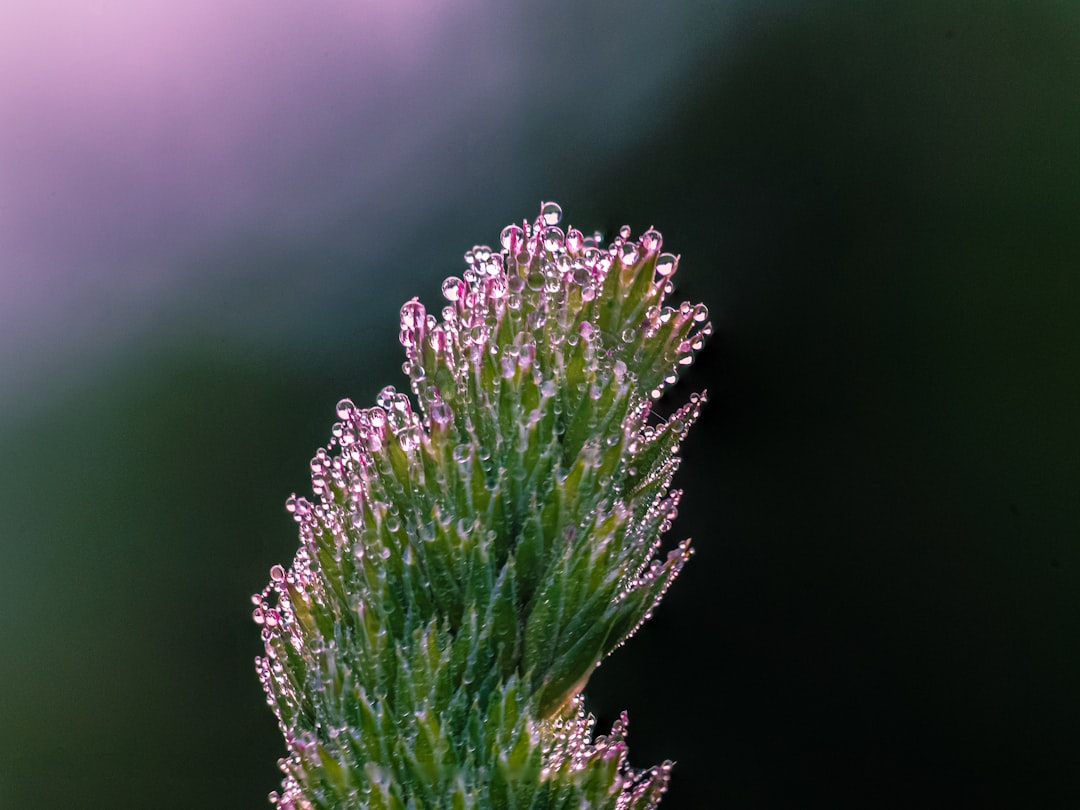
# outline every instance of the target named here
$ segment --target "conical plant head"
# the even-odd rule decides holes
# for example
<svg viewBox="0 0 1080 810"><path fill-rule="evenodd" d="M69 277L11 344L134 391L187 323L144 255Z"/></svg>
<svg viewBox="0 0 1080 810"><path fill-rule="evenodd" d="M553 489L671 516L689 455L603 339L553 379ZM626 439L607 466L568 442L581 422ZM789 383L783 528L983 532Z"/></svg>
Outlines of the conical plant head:
<svg viewBox="0 0 1080 810"><path fill-rule="evenodd" d="M625 715L606 736L593 737L593 718L584 712L582 691L595 667L646 620L692 553L687 541L664 553L661 539L671 524L682 492L670 488L679 462L678 449L705 399L697 393L664 420L651 407L698 353L711 330L704 305L666 305L679 257L662 251L662 235L651 227L634 240L626 226L609 243L562 225L562 209L549 201L535 219L503 228L497 249L479 244L466 253L464 273L442 282L445 305L436 316L414 297L399 312L409 390L383 389L372 408L339 401L331 439L311 460L311 498L291 495L285 505L299 526L300 546L289 568L273 566L267 588L252 598L265 647L256 669L286 742L283 788L269 797L281 808L426 808L512 810L656 807L667 786L671 762L640 771L627 761Z"/></svg>

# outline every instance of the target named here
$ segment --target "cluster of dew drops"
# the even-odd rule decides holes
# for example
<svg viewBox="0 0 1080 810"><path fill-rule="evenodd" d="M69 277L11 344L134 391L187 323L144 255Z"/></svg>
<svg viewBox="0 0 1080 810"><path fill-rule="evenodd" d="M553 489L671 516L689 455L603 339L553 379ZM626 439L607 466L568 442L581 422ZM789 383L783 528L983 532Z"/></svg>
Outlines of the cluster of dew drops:
<svg viewBox="0 0 1080 810"><path fill-rule="evenodd" d="M456 344L467 349L467 358L475 363L483 350L498 351L488 340L497 323L492 317L505 309L522 310L524 296L539 295L544 303L528 313L525 327L536 332L552 314L568 327L574 315L561 306L570 287L584 304L594 300L612 266L633 266L644 256L656 253L654 283L666 296L674 291L673 279L680 257L660 251L663 236L651 226L634 242L630 226L624 224L606 247L600 231L588 236L576 228L561 228L562 210L556 202L544 202L535 221L507 225L500 233L501 252L479 244L466 253L463 277L449 276L440 287L446 301L441 324L414 298L401 307L399 338L409 358L403 366L415 395L423 394L424 417L413 411L408 395L388 386L379 393L375 408L358 408L349 398L340 401L329 447L340 447L338 457L321 447L311 461L312 491L322 502L316 504L294 494L287 499L286 508L300 526L301 545L290 569L274 564L265 590L252 596L254 622L260 624L268 658L256 660L270 706L274 706L269 680L283 671L270 639L285 634L298 651L303 645L294 621L290 596L303 598L315 579L311 561L315 555L315 535L324 529L341 538L360 518L360 505L367 489L367 468L379 462L389 430L407 451L420 445L426 431L447 427L454 415L434 386L423 386L425 371L418 359L421 341L426 340L435 351L444 355ZM675 384L679 366L689 365L712 331L705 305L684 302L677 308L653 306L644 315L645 338L674 316L690 319L699 327L678 349L677 365L664 377L664 385ZM526 339L506 348L505 365L530 364L537 348ZM557 339L590 340L596 327L585 319L569 335L553 331ZM641 339L637 330L628 328L619 338L628 345ZM333 507L334 493L346 493L349 502L344 510ZM691 395L693 407L703 403L702 395ZM467 454L472 445L461 445L454 450ZM650 392L654 400L664 393L659 387ZM648 438L652 426L645 426L642 438ZM616 372L625 372L625 364L618 362Z"/></svg>
<svg viewBox="0 0 1080 810"><path fill-rule="evenodd" d="M487 342L495 324L490 314L505 309L521 311L525 294L542 295L543 303L527 314L526 330L539 331L549 317L555 317L565 329L577 316L563 305L571 288L582 303L591 302L598 294L610 269L620 261L623 267L635 265L643 256L657 253L654 266L655 282L665 297L674 291L673 277L678 267L679 255L660 252L663 236L651 226L634 242L630 225L623 225L607 247L599 230L587 237L580 229L560 227L563 211L556 202L544 202L534 223L509 224L500 232L501 251L494 251L487 245L476 245L463 256L467 266L461 277L449 276L440 287L449 304L442 309L443 322L439 324L414 297L401 308L400 341L415 359L417 347L426 337L436 351L443 351L451 342L460 341L476 356L487 347L494 355L501 349ZM678 349L678 365L689 365L712 332L706 305L683 302L678 309L658 305L645 312L645 338L677 314L700 326ZM508 376L515 362L530 362L530 336L508 347L502 361ZM549 330L553 339L573 342L595 338L595 325L585 319L576 330L562 335L558 329ZM403 366L415 393L425 377L420 363L407 361ZM626 345L641 340L636 328L628 328L619 336ZM665 376L664 385L674 385L679 370L676 366ZM662 397L663 390L658 387L651 392L653 400Z"/></svg>

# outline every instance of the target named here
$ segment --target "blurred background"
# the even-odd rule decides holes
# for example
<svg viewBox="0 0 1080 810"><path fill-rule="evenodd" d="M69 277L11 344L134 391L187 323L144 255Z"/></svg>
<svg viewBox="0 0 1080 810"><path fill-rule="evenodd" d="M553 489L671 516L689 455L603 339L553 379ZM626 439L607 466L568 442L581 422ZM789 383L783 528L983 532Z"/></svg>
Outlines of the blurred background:
<svg viewBox="0 0 1080 810"><path fill-rule="evenodd" d="M1080 794L1080 5L1046 0L599 2L187 0L5 0L0 10L0 808L265 808L283 745L252 668L260 643L248 600L298 542L283 500L308 489L307 460L327 440L339 397L369 403L386 383L402 384L397 308L412 295L437 305L441 278L463 270L462 253L556 199L571 226L604 231L655 226L682 260L676 297L708 303L717 332L672 397L707 387L711 400L684 449L683 507L670 541L692 535L698 552L651 622L598 670L586 693L602 728L627 708L634 765L677 760L664 808L1076 808Z"/></svg>

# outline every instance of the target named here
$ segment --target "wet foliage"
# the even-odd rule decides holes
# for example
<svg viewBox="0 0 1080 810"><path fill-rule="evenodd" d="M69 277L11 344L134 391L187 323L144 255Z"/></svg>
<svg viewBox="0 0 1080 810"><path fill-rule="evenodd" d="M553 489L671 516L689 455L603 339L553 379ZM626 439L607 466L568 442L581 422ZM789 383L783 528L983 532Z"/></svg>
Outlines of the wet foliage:
<svg viewBox="0 0 1080 810"><path fill-rule="evenodd" d="M671 762L640 771L628 764L625 715L605 735L595 736L581 696L592 671L647 619L692 552L687 541L665 551L662 545L682 493L672 488L680 445L705 399L697 393L665 419L652 408L712 332L704 305L666 305L679 257L662 251L662 237L651 228L634 241L626 225L610 242L561 225L561 207L545 202L537 219L502 229L499 250L479 244L466 254L466 271L441 286L447 303L438 319L415 298L402 306L400 323L409 393L386 387L372 408L339 401L331 440L311 459L312 498L291 495L286 506L299 525L300 546L290 567L273 566L269 585L252 599L266 648L256 667L287 744L283 785L269 797L280 808L536 808L654 808L667 787Z"/></svg>

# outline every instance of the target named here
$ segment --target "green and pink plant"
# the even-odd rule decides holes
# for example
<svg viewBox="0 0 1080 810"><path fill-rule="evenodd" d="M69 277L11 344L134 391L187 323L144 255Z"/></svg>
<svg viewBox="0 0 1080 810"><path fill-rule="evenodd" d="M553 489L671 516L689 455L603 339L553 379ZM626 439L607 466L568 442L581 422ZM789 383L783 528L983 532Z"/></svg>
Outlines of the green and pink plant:
<svg viewBox="0 0 1080 810"><path fill-rule="evenodd" d="M463 276L444 280L441 318L414 298L400 309L400 330L410 391L385 387L372 408L339 401L331 439L311 460L311 498L292 495L285 505L299 525L300 545L289 567L274 565L267 588L252 599L266 649L255 666L286 743L283 786L269 800L283 810L362 808L385 810L643 810L656 807L669 782L670 761L641 771L628 763L625 713L606 735L595 736L582 693L594 669L648 618L692 552L688 542L662 550L682 492L671 488L680 445L705 400L698 393L664 420L652 408L712 332L703 304L666 305L679 257L661 251L661 234L650 228L635 240L626 226L608 243L561 224L560 206L547 202L536 219L503 228L498 249L478 245L467 252Z"/></svg>

